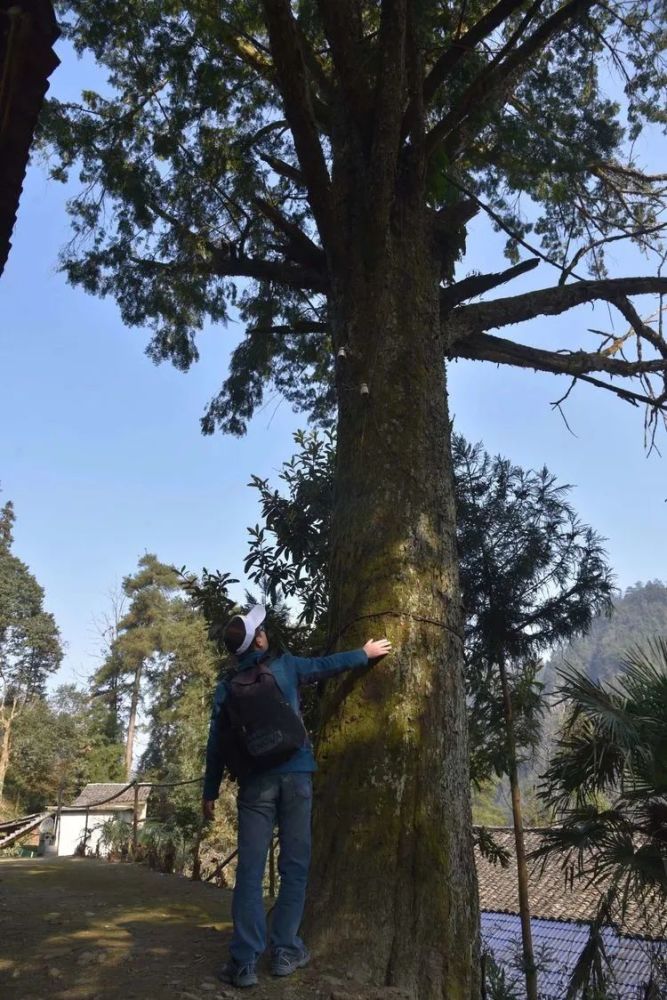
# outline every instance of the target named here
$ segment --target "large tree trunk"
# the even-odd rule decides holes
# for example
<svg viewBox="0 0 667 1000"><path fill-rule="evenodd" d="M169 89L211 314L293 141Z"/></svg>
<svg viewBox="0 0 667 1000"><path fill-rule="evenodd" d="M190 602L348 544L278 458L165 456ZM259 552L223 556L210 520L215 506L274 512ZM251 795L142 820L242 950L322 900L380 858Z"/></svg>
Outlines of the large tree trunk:
<svg viewBox="0 0 667 1000"><path fill-rule="evenodd" d="M141 679L143 662L139 662L137 666L133 683L127 733L125 753L125 767L126 779L128 782L132 779L133 759L136 725L141 689Z"/></svg>
<svg viewBox="0 0 667 1000"><path fill-rule="evenodd" d="M469 1000L478 997L478 907L472 844L455 517L443 351L438 319L439 266L424 218L406 209L393 223L381 253L369 260L362 228L350 236L348 268L336 277L330 308L335 345L346 352L338 363L339 426L331 579L331 630L338 648L354 648L370 637L389 636L395 652L362 675L349 675L326 695L319 749L320 772L316 785L314 856L307 929L313 948L372 983L404 986L421 999Z"/></svg>
<svg viewBox="0 0 667 1000"><path fill-rule="evenodd" d="M4 786L9 765L11 746L12 731L15 718L18 713L18 703L16 699L12 699L11 705L5 704L0 708L0 725L2 728L2 734L0 738L0 800L4 793Z"/></svg>

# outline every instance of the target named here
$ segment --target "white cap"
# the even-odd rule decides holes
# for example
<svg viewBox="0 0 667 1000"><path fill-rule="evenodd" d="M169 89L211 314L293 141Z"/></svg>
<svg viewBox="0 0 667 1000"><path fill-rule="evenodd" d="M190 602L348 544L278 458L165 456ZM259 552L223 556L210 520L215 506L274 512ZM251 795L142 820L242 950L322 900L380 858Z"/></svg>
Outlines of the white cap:
<svg viewBox="0 0 667 1000"><path fill-rule="evenodd" d="M250 609L246 615L234 616L239 618L243 622L245 629L245 637L243 641L236 651L236 655L240 655L247 651L254 639L256 631L265 619L266 615L266 608L261 605L255 605Z"/></svg>

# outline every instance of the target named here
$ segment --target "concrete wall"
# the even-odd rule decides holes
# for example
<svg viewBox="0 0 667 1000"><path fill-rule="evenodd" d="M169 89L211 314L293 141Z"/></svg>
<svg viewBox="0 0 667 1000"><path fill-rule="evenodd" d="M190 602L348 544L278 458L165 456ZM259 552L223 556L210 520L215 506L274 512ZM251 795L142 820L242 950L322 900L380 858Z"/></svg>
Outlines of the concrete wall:
<svg viewBox="0 0 667 1000"><path fill-rule="evenodd" d="M77 846L83 839L86 826L86 810L77 810L70 812L62 812L60 818L60 833L58 841L58 856L70 856L75 854ZM90 812L88 818L88 828L87 853L95 853L99 843L102 823L109 819L116 818L124 820L131 825L133 820L133 811L132 806L122 810L117 809L109 812ZM142 805L139 809L139 825L144 822L146 811L146 806ZM100 854L104 855L105 849L100 846Z"/></svg>

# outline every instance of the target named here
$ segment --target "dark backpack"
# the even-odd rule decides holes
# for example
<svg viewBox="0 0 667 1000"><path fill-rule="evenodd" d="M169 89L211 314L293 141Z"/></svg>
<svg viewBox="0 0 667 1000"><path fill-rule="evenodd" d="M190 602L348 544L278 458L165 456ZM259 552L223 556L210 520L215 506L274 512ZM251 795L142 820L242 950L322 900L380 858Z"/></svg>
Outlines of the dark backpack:
<svg viewBox="0 0 667 1000"><path fill-rule="evenodd" d="M255 772L266 770L285 762L308 741L308 737L303 722L284 696L265 658L251 667L230 674L226 680L227 695L222 707L220 733L223 757L231 777L237 781Z"/></svg>

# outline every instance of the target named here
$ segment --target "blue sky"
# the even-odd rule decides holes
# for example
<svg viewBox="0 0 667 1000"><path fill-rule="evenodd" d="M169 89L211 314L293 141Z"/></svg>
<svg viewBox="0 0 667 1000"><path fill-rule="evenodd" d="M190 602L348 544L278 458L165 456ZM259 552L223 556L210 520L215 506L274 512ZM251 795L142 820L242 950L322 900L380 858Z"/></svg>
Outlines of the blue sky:
<svg viewBox="0 0 667 1000"><path fill-rule="evenodd" d="M244 332L239 322L207 329L200 339L201 361L187 374L151 363L144 354L147 332L123 327L115 302L98 300L67 286L57 267L58 251L69 238L65 187L47 181L43 166L35 162L28 171L9 261L0 282L0 479L3 500L13 499L17 515L15 553L27 562L46 591L46 603L58 621L68 651L57 681L83 680L96 666L95 622L109 609L109 595L147 550L165 560L197 570L204 565L241 575L246 527L259 519L254 494L247 486L251 473L272 477L293 451L291 434L306 421L276 399L256 416L246 438L201 437L198 418L225 376L229 352ZM549 466L561 481L575 485L572 501L582 517L608 539L608 550L621 587L652 578L667 579L667 460L654 453L647 458L643 445L643 413L602 392L581 385L568 400L566 414L575 438L549 403L563 394L568 384L552 376L461 361L449 367L450 402L457 430L527 467ZM608 308L600 306L534 325L524 334L540 346L579 347L579 332L590 325L610 327ZM62 47L63 64L53 76L51 94L72 99L87 82L87 69ZM481 240L468 239L473 251L461 270L502 268L499 238L480 228ZM609 262L612 275L647 273L652 266L623 249ZM504 295L552 283L556 272L542 264L534 273L500 291ZM660 159L657 146L645 149L647 161ZM657 443L667 452L667 434L661 433Z"/></svg>

